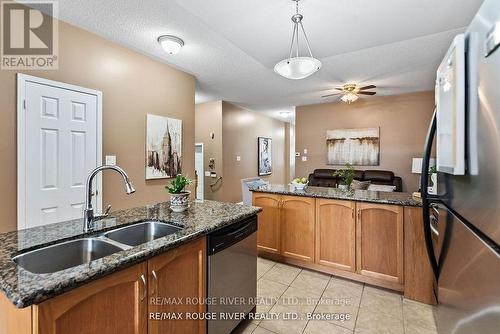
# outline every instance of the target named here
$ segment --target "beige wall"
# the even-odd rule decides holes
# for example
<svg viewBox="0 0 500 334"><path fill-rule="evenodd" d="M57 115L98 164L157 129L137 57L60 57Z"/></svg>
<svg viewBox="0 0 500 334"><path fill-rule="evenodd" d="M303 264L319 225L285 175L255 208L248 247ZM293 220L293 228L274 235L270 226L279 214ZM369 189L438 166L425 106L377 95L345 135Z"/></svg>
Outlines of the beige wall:
<svg viewBox="0 0 500 334"><path fill-rule="evenodd" d="M295 178L295 125L290 123L285 123L285 181L288 182Z"/></svg>
<svg viewBox="0 0 500 334"><path fill-rule="evenodd" d="M296 150L303 155L303 150L308 149L308 162L302 162L300 157L296 159L296 176L306 176L317 168L337 168L326 164L326 131L331 129L352 128L380 127L380 166L357 166L356 169L375 169L390 170L403 178L403 191L413 192L418 189L418 174L411 174L411 158L416 157L421 157L426 134L434 107L434 92L422 92L395 96L379 97L372 97L360 100L350 105L342 103L328 103L296 107Z"/></svg>
<svg viewBox="0 0 500 334"><path fill-rule="evenodd" d="M183 159L184 173L194 177L194 104L195 80L192 76L135 52L112 43L86 31L61 22L59 26L59 70L51 71L21 71L27 74L95 89L103 92L103 155L116 155L118 164L127 170L137 190L135 194L128 196L124 194L122 182L117 175L105 174L103 182L103 205L112 204L113 210L167 200L164 185L168 180L145 181L144 163L145 159L145 128L146 112L181 119L183 123ZM0 154L3 160L0 176L0 209L2 216L0 223L0 232L16 229L16 89L16 72L1 70L0 75Z"/></svg>
<svg viewBox="0 0 500 334"><path fill-rule="evenodd" d="M241 108L224 101L201 103L196 106L196 142L203 142L205 150L210 152L216 159L216 170L219 176L223 176L222 182L212 190L209 186L215 179L205 177L205 198L231 202L241 202L241 178L257 177L257 140L259 136L273 138L272 144L273 174L261 177L273 183L282 183L286 181L285 123L258 113ZM208 157L211 155L205 152L205 170L208 170ZM208 137L210 132L215 132L217 140L212 140ZM218 136L219 126L219 115L223 115L220 125L222 136ZM237 161L236 156L241 156L241 161ZM222 154L222 159L218 158Z"/></svg>
<svg viewBox="0 0 500 334"><path fill-rule="evenodd" d="M285 123L258 113L241 108L223 101L223 144L224 178L222 187L220 190L223 194L223 200L233 202L239 202L242 200L241 189L241 179L258 176L258 164L257 147L258 137L267 137L272 138L272 174L268 176L261 176L261 178L272 183L285 183ZM236 161L237 154L241 157L241 161Z"/></svg>
<svg viewBox="0 0 500 334"><path fill-rule="evenodd" d="M204 155L204 171L215 171L218 176L223 176L223 164L222 145L223 141L222 124L222 101L215 101L213 102L209 102L196 104L195 109L195 139L196 143L203 143ZM216 180L212 178L204 176L204 193L205 199L220 200L221 195L222 193L218 191L212 192L209 186L211 184ZM212 170L209 169L209 158L215 158L215 168ZM211 133L215 136L212 140Z"/></svg>

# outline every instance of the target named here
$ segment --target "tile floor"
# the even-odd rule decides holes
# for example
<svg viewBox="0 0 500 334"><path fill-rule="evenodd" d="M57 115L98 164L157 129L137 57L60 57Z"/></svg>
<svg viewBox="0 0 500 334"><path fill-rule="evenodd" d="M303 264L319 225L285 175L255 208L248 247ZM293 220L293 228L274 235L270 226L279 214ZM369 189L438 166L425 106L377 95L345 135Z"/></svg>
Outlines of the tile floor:
<svg viewBox="0 0 500 334"><path fill-rule="evenodd" d="M434 318L434 307L408 300L398 294L359 283L271 261L263 258L258 258L258 296L261 304L257 306L257 313L268 314L267 319L248 321L234 331L238 333L271 334L314 334L319 333L346 334L350 333L389 334L437 334ZM308 315L312 314L315 319L308 319ZM285 321L284 316L290 317Z"/></svg>

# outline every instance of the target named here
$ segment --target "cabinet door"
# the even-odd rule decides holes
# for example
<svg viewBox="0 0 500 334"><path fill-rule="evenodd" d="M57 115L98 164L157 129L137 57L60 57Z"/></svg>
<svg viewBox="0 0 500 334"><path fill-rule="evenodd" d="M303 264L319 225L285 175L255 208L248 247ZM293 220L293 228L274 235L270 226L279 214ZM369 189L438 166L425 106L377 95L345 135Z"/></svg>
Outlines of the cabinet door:
<svg viewBox="0 0 500 334"><path fill-rule="evenodd" d="M356 238L355 229L355 202L351 201L320 199L316 199L316 263L338 269L355 272L355 254L356 250L355 243Z"/></svg>
<svg viewBox="0 0 500 334"><path fill-rule="evenodd" d="M206 321L186 319L190 314L201 315L205 312L206 284L206 238L204 237L155 257L148 261L150 299L149 314L159 313L164 314L181 314L182 319L150 319L148 323L148 334L179 334L184 333L197 334L206 334Z"/></svg>
<svg viewBox="0 0 500 334"><path fill-rule="evenodd" d="M146 280L146 263L132 267L87 284L81 287L49 300L35 307L39 317L34 316L34 322L39 334L66 334L70 333L85 334L101 333L112 334L121 333L142 334L147 332L147 289L145 284Z"/></svg>
<svg viewBox="0 0 500 334"><path fill-rule="evenodd" d="M392 205L385 205L366 203L357 203L357 270L359 274L371 277L376 279L399 284L403 283L403 207Z"/></svg>
<svg viewBox="0 0 500 334"><path fill-rule="evenodd" d="M253 205L260 207L264 210L258 214L257 247L259 251L264 251L269 253L278 254L280 253L280 196L278 195L262 193L253 193Z"/></svg>
<svg viewBox="0 0 500 334"><path fill-rule="evenodd" d="M284 256L310 262L314 262L315 214L314 199L310 198L295 196L283 196L281 206L281 254Z"/></svg>

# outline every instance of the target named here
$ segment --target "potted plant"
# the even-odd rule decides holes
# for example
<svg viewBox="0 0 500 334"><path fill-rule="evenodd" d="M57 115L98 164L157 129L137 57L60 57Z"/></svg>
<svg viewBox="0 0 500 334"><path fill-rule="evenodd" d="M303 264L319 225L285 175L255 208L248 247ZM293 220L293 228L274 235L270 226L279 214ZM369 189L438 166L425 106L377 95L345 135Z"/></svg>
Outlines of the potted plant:
<svg viewBox="0 0 500 334"><path fill-rule="evenodd" d="M193 181L180 174L172 180L170 185L166 185L165 187L170 194L170 208L175 212L182 212L188 209L189 203L189 199L190 191L186 191L185 188Z"/></svg>
<svg viewBox="0 0 500 334"><path fill-rule="evenodd" d="M353 166L348 163L347 162L344 169L340 169L336 171L335 171L333 175L340 178L338 188L342 190L347 190L349 189L352 182L353 181L355 172Z"/></svg>

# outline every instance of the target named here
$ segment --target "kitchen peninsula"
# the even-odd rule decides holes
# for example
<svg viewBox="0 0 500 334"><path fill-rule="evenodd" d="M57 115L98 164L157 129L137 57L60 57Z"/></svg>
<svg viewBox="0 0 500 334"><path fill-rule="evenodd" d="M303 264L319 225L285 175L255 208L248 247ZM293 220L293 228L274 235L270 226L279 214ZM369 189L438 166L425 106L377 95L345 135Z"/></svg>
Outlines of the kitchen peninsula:
<svg viewBox="0 0 500 334"><path fill-rule="evenodd" d="M423 223L420 203L407 193L369 191L365 190L346 191L335 188L317 187L307 187L303 190L297 190L291 185L267 185L252 189L253 204L264 209L259 215L258 246L259 255L283 262L339 276L398 291L403 291L405 297L430 304L434 304L432 271L426 253L422 227Z"/></svg>
<svg viewBox="0 0 500 334"><path fill-rule="evenodd" d="M254 216L261 210L255 207L210 201L194 202L186 212L176 214L170 210L168 202L112 212L107 218L97 221L92 233L83 234L83 220L79 219L12 232L0 234L0 332L21 334L38 333L95 333L99 332L114 333L155 333L163 332L176 333L206 333L205 320L153 321L147 315L153 313L185 312L205 313L204 303L189 305L157 305L149 302L156 297L189 298L203 300L206 296L207 276L207 255L206 236L212 232ZM31 262L24 262L24 266L15 261L17 255L25 255L52 247L62 247ZM147 242L130 238L141 236L139 232L156 233L155 228L170 228L171 233ZM85 255L92 258L77 265L68 260L75 251L67 245L81 245L92 250L81 254L76 260L85 259ZM126 231L123 247L118 249L111 234L119 231ZM107 255L95 258L95 254L107 250Z"/></svg>

